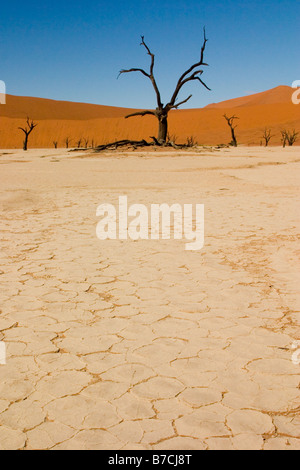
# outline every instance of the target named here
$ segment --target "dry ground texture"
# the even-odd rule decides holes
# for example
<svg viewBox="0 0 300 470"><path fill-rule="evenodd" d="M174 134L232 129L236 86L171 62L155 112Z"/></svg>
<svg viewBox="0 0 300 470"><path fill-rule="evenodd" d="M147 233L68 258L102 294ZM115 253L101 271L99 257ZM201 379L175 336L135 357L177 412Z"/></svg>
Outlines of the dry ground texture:
<svg viewBox="0 0 300 470"><path fill-rule="evenodd" d="M0 274L1 289L0 338L7 348L7 365L0 365L0 449L300 449L299 392L299 365L292 362L293 342L300 340L299 323L299 148L290 148L250 148L156 152L120 152L97 155L74 154L59 150L3 151L0 156L1 261ZM205 203L205 248L196 252L184 251L185 240L133 241L101 241L96 238L96 207L103 202L117 203L119 195L127 195L129 203Z"/></svg>

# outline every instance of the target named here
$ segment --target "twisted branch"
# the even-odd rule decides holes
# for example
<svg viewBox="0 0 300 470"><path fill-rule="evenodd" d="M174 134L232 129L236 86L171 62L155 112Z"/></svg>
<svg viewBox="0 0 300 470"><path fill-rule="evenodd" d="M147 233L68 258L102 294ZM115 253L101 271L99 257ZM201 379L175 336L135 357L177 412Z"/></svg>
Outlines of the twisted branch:
<svg viewBox="0 0 300 470"><path fill-rule="evenodd" d="M126 116L125 115L125 119L126 119L133 116L139 116L152 115L156 116L155 112L154 111L146 110L145 111L137 112L130 114Z"/></svg>
<svg viewBox="0 0 300 470"><path fill-rule="evenodd" d="M142 41L140 45L144 46L147 52L147 54L151 56L150 72L148 73L144 70L140 68L122 69L119 73L118 78L121 74L126 73L135 72L139 72L141 73L148 78L149 78L155 91L157 100L157 104L159 108L163 106L161 99L160 93L153 73L155 57L153 53L152 53L147 45L144 40L144 36L141 36Z"/></svg>
<svg viewBox="0 0 300 470"><path fill-rule="evenodd" d="M33 122L33 119L31 122L28 116L26 122L28 127L22 128L23 127L18 127L18 129L22 130L25 134L26 135L28 136L38 124Z"/></svg>
<svg viewBox="0 0 300 470"><path fill-rule="evenodd" d="M199 75L202 75L203 70L197 70L193 72L189 77L189 74L196 68L203 66L209 66L204 60L204 56L206 45L208 40L206 37L206 32L204 27L204 39L203 44L201 49L200 58L199 62L194 64L182 74L178 81L174 92L170 101L167 106L174 107L175 102L180 91L184 84L190 81L194 80L198 80L204 87L210 91L210 88L200 79Z"/></svg>

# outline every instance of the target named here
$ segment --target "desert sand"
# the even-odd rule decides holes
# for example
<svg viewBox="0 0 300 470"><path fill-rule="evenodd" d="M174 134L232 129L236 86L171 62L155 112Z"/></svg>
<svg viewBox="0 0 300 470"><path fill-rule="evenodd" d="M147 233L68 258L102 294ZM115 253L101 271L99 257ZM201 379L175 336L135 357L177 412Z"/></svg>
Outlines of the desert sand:
<svg viewBox="0 0 300 470"><path fill-rule="evenodd" d="M143 139L150 140L150 136L157 136L157 119L151 116L139 117L124 119L135 110L106 106L58 101L37 98L8 96L6 105L0 107L0 148L22 148L23 134L18 128L24 126L27 115L39 125L30 136L29 148L54 148L54 141L58 141L58 147L65 148L65 140L68 136L71 140L71 146L76 146L79 140L84 147L84 139L88 139L89 144L99 145L123 139L139 140ZM178 143L186 143L187 138L193 137L194 141L201 145L213 145L226 144L231 140L230 131L223 117L224 113L238 116L236 132L239 144L259 146L265 127L271 128L272 134L271 145L281 145L281 130L286 129L300 131L300 105L293 104L291 98L295 90L287 86L280 86L260 93L210 105L204 108L175 110L169 113L169 136ZM299 145L299 139L295 144Z"/></svg>
<svg viewBox="0 0 300 470"><path fill-rule="evenodd" d="M0 366L0 449L187 449L300 449L299 384L298 344L299 338L299 148L240 148L234 149L107 152L99 155L58 150L3 151L0 155L1 264L0 269L1 292L0 339L7 346L7 364ZM96 207L105 201L116 205L119 195L127 195L130 203L205 203L205 245L201 251L184 251L184 240L98 240L96 236Z"/></svg>

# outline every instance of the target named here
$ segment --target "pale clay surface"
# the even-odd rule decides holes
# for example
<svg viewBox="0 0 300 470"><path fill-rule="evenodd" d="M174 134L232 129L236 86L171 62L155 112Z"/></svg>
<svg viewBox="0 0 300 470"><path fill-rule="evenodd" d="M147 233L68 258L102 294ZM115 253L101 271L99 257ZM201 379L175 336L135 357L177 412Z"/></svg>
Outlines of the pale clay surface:
<svg viewBox="0 0 300 470"><path fill-rule="evenodd" d="M0 449L152 449L156 450L191 449L300 449L299 386L299 365L292 363L293 343L299 339L299 147L283 149L247 148L177 152L130 152L90 156L58 150L4 151L0 154L1 266L0 340L7 346L7 365L0 365ZM199 252L184 251L184 241L99 241L96 237L96 208L101 202L117 203L118 195L127 195L129 203L205 203L205 247Z"/></svg>

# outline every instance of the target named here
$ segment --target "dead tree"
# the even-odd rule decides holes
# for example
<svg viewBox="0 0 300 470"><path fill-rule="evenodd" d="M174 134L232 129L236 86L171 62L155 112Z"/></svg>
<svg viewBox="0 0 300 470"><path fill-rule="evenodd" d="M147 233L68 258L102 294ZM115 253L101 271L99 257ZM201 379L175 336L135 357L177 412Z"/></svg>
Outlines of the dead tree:
<svg viewBox="0 0 300 470"><path fill-rule="evenodd" d="M286 145L287 142L289 146L294 146L292 145L296 142L299 132L296 132L295 129L292 131L285 130L281 131L283 146L284 148Z"/></svg>
<svg viewBox="0 0 300 470"><path fill-rule="evenodd" d="M233 123L235 119L240 119L234 115L230 117L228 117L225 113L223 116L226 120L231 130L231 134L232 140L229 145L236 147L237 147L237 140L235 134L235 130L237 126L238 125L234 126Z"/></svg>
<svg viewBox="0 0 300 470"><path fill-rule="evenodd" d="M197 145L197 141L196 143L194 136L189 136L191 137L187 137L187 147L193 147Z"/></svg>
<svg viewBox="0 0 300 470"><path fill-rule="evenodd" d="M53 141L54 148L57 149L58 143L58 141Z"/></svg>
<svg viewBox="0 0 300 470"><path fill-rule="evenodd" d="M26 127L23 128L21 127L18 128L23 131L25 135L25 137L23 143L23 150L26 151L27 151L28 147L28 139L30 134L33 130L38 124L36 123L34 123L34 121L29 119L29 117L27 117L26 123L27 123Z"/></svg>
<svg viewBox="0 0 300 470"><path fill-rule="evenodd" d="M201 78L203 71L200 67L204 66L208 66L208 64L204 62L204 55L207 42L206 34L204 28L204 38L199 61L189 67L179 78L177 84L169 102L165 105L162 103L161 96L154 74L154 69L155 55L150 50L144 40L144 36L141 36L142 41L140 45L144 47L151 58L150 70L147 73L144 69L138 68L124 69L120 71L119 76L124 73L137 72L141 73L150 80L154 89L156 96L157 106L155 110L147 110L133 113L124 117L127 118L137 116L151 115L157 118L159 123L157 140L160 144L164 144L166 142L168 131L168 114L170 110L177 108L188 101L193 95L189 95L184 101L177 102L178 95L184 85L191 81L199 81L208 91L210 89Z"/></svg>
<svg viewBox="0 0 300 470"><path fill-rule="evenodd" d="M105 150L114 150L118 148L119 147L130 146L134 148L149 146L153 145L152 144L145 141L145 140L138 141L124 140L120 140L122 141L118 141L98 146L94 150L98 152Z"/></svg>
<svg viewBox="0 0 300 470"><path fill-rule="evenodd" d="M287 134L287 138L289 146L292 146L296 141L298 137L299 132L296 132L295 129L292 131L288 131Z"/></svg>
<svg viewBox="0 0 300 470"><path fill-rule="evenodd" d="M85 149L87 149L89 141L89 138L84 138L83 141L84 141L84 145Z"/></svg>
<svg viewBox="0 0 300 470"><path fill-rule="evenodd" d="M67 138L66 136L65 143L67 150L69 147L69 143L70 145L71 140L68 136Z"/></svg>
<svg viewBox="0 0 300 470"><path fill-rule="evenodd" d="M265 147L267 147L272 137L273 137L275 136L271 135L271 129L265 128L262 137L264 139L265 143Z"/></svg>
<svg viewBox="0 0 300 470"><path fill-rule="evenodd" d="M168 132L167 137L167 143L176 145L177 135L173 134L174 135L170 135Z"/></svg>
<svg viewBox="0 0 300 470"><path fill-rule="evenodd" d="M281 139L283 146L284 149L286 146L287 141L286 132L287 131L283 130L281 132Z"/></svg>

